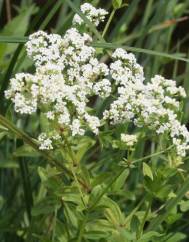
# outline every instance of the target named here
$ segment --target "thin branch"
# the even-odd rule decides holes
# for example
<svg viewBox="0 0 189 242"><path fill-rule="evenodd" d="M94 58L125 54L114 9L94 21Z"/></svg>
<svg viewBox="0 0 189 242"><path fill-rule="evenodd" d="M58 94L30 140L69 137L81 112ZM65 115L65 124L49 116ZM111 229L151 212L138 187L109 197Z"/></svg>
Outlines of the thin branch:
<svg viewBox="0 0 189 242"><path fill-rule="evenodd" d="M11 7L10 0L6 0L6 8L7 20L8 22L11 21L12 18L11 13Z"/></svg>

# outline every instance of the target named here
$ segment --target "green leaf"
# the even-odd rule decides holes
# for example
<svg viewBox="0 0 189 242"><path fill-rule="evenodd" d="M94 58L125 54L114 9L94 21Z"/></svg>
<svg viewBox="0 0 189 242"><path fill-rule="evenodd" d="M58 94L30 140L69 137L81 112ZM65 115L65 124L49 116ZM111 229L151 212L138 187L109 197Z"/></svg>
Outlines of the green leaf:
<svg viewBox="0 0 189 242"><path fill-rule="evenodd" d="M148 232L142 235L142 237L138 240L136 241L139 242L147 242L152 241L153 238L161 237L163 235L159 233L154 231L149 231L151 232Z"/></svg>
<svg viewBox="0 0 189 242"><path fill-rule="evenodd" d="M173 214L169 214L166 219L166 221L165 219L166 223L170 225L174 223L180 219L182 218L182 213L171 213Z"/></svg>
<svg viewBox="0 0 189 242"><path fill-rule="evenodd" d="M42 182L47 180L48 178L48 176L47 176L45 168L42 167L38 167L38 173Z"/></svg>
<svg viewBox="0 0 189 242"><path fill-rule="evenodd" d="M134 47L122 45L115 43L109 43L102 41L104 42L93 42L92 45L93 47L107 49L111 49L122 48L128 51L140 53L157 56L165 58L173 59L174 60L178 60L189 63L189 59L187 58L181 57L183 56L183 52L182 54L172 54L155 51L147 49ZM0 36L0 43L25 43L28 39L29 38L25 36L19 37L10 36L12 37L6 36Z"/></svg>
<svg viewBox="0 0 189 242"><path fill-rule="evenodd" d="M35 205L32 209L32 216L34 216L45 215L50 214L54 212L56 207L60 207L60 202L55 199L51 197L45 197L45 198Z"/></svg>
<svg viewBox="0 0 189 242"><path fill-rule="evenodd" d="M92 189L89 199L89 204L91 204L91 205L95 203L96 202L98 198L101 194L103 190L103 186L101 185L97 185Z"/></svg>
<svg viewBox="0 0 189 242"><path fill-rule="evenodd" d="M189 210L189 200L185 201L181 201L180 206L181 211L184 212L185 212Z"/></svg>
<svg viewBox="0 0 189 242"><path fill-rule="evenodd" d="M53 167L47 166L47 167L46 169L42 167L38 167L38 173L42 181L47 181L49 177L50 178L56 176L62 173L55 168L57 167Z"/></svg>
<svg viewBox="0 0 189 242"><path fill-rule="evenodd" d="M144 161L143 164L143 172L144 176L148 176L152 181L153 179L153 174L151 169L149 165L147 165Z"/></svg>
<svg viewBox="0 0 189 242"><path fill-rule="evenodd" d="M27 42L28 41L28 37L24 36L17 36L19 37L15 36L4 36L0 35L0 43L23 43L23 44Z"/></svg>
<svg viewBox="0 0 189 242"><path fill-rule="evenodd" d="M105 231L92 231L92 230L88 232L85 232L84 237L87 239L94 240L98 240L104 238L106 238L110 235Z"/></svg>
<svg viewBox="0 0 189 242"><path fill-rule="evenodd" d="M64 203L65 215L67 219L70 223L72 226L77 227L78 227L78 218L75 207L67 204L68 203Z"/></svg>
<svg viewBox="0 0 189 242"><path fill-rule="evenodd" d="M16 151L12 154L16 157L39 157L39 153L38 152L37 153L35 149L30 146L26 144L27 145L24 145L16 149Z"/></svg>
<svg viewBox="0 0 189 242"><path fill-rule="evenodd" d="M0 126L0 131L8 131L8 129L1 125Z"/></svg>
<svg viewBox="0 0 189 242"><path fill-rule="evenodd" d="M115 242L115 241L118 242L122 242L135 241L136 237L134 233L132 233L124 228L122 228L120 229L115 231L112 236L108 241Z"/></svg>
<svg viewBox="0 0 189 242"><path fill-rule="evenodd" d="M187 62L189 63L189 59L188 58L184 58L180 56L177 54L172 54L164 53L147 49L139 48L128 46L118 44L114 43L113 43L96 42L92 43L93 48L94 47L101 48L114 49L118 48L122 48L128 51L136 52L145 54L150 55L161 56L159 57L169 58L174 60L178 60L182 61Z"/></svg>
<svg viewBox="0 0 189 242"><path fill-rule="evenodd" d="M103 199L104 205L105 206L109 208L105 209L105 216L109 221L111 223L114 225L120 225L118 226L124 225L125 219L125 217L120 209L119 205L111 199L107 197Z"/></svg>
<svg viewBox="0 0 189 242"><path fill-rule="evenodd" d="M139 230L140 226L140 222L137 216L135 215L133 216L132 217L130 225L130 228L132 232L136 232L136 234Z"/></svg>
<svg viewBox="0 0 189 242"><path fill-rule="evenodd" d="M188 177L179 189L177 193L175 198L168 200L166 204L165 203L165 207L166 211L163 214L159 215L154 219L151 222L147 229L148 231L158 227L166 218L170 212L179 202L183 197L188 190L189 188L189 177Z"/></svg>
<svg viewBox="0 0 189 242"><path fill-rule="evenodd" d="M116 9L120 8L122 4L122 0L112 0L112 2L114 9Z"/></svg>
<svg viewBox="0 0 189 242"><path fill-rule="evenodd" d="M0 164L0 168L8 169L12 169L19 168L19 166L17 162L15 161L9 161L5 160L7 161L1 161Z"/></svg>
<svg viewBox="0 0 189 242"><path fill-rule="evenodd" d="M2 43L3 40L3 44L0 45L0 61L1 59L0 65L4 67L7 62L7 58L5 59L6 56L14 51L17 47L17 45L13 45L8 43L7 39L8 35L10 40L11 40L11 43L19 43L15 41L19 41L20 43L20 39L18 36L23 36L26 31L27 28L29 23L29 20L32 14L36 11L36 7L33 5L31 5L31 6L27 8L22 10L19 15L18 15L9 22L0 33L0 38ZM17 36L18 37L11 37L13 36Z"/></svg>
<svg viewBox="0 0 189 242"><path fill-rule="evenodd" d="M122 173L117 179L115 182L112 186L112 191L115 191L116 192L120 190L124 185L126 180L129 175L129 170L127 169L125 169Z"/></svg>
<svg viewBox="0 0 189 242"><path fill-rule="evenodd" d="M9 133L7 132L0 132L0 141Z"/></svg>
<svg viewBox="0 0 189 242"><path fill-rule="evenodd" d="M80 161L84 155L96 142L95 140L90 137L86 136L85 136L81 138L80 139L78 143L77 141L77 150L78 150L76 154L76 157L78 161Z"/></svg>
<svg viewBox="0 0 189 242"><path fill-rule="evenodd" d="M167 242L180 242L187 237L186 236L186 235L182 233L178 232L176 233L170 237L168 237L170 238L165 241Z"/></svg>

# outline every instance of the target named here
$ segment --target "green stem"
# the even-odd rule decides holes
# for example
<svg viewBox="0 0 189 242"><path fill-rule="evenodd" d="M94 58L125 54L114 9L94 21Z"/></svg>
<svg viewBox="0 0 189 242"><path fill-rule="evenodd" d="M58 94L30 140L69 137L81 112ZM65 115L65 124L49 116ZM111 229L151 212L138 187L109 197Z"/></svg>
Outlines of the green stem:
<svg viewBox="0 0 189 242"><path fill-rule="evenodd" d="M113 11L112 11L110 16L107 22L103 31L102 35L103 39L106 34L109 28L111 22L115 14L116 10L114 8Z"/></svg>
<svg viewBox="0 0 189 242"><path fill-rule="evenodd" d="M146 196L144 196L140 202L138 204L127 217L125 220L125 226L126 226L128 222L129 222L132 217L138 210L144 202L146 200Z"/></svg>
<svg viewBox="0 0 189 242"><path fill-rule="evenodd" d="M38 152L44 157L53 165L55 165L62 169L65 173L71 177L72 177L72 173L68 170L66 166L65 166L61 163L54 159L49 153L49 152L39 150L38 147L38 143L28 135L24 132L19 129L7 119L4 116L0 115L0 125L4 126L6 128L14 134L19 138L23 140L23 141L29 145Z"/></svg>
<svg viewBox="0 0 189 242"><path fill-rule="evenodd" d="M56 13L57 11L63 3L64 1L62 0L60 0L56 2L48 13L48 14L42 23L40 27L41 31L43 29L45 29L45 28Z"/></svg>
<svg viewBox="0 0 189 242"><path fill-rule="evenodd" d="M160 151L150 155L146 156L142 158L137 159L133 161L132 160L132 164L145 160L159 155L164 153L168 151L174 147L174 145L172 145L170 146L164 150Z"/></svg>
<svg viewBox="0 0 189 242"><path fill-rule="evenodd" d="M68 140L66 136L64 136L65 143L67 148L68 153L72 161L72 165L71 169L74 179L75 182L78 188L81 198L82 201L85 208L87 207L85 203L85 201L83 193L80 186L79 181L76 174L74 170L76 168L74 167L79 167L79 162L77 162L77 160L75 156L75 154L72 149L70 143L69 144Z"/></svg>
<svg viewBox="0 0 189 242"><path fill-rule="evenodd" d="M85 203L85 201L84 196L82 191L78 180L74 170L74 166L71 170L72 170L72 175L73 173L74 180L78 188L81 198L83 204L85 208L87 207Z"/></svg>
<svg viewBox="0 0 189 242"><path fill-rule="evenodd" d="M145 223L150 210L152 202L152 198L150 197L148 205L143 218L141 224L140 228L137 235L137 239L139 239L142 235Z"/></svg>
<svg viewBox="0 0 189 242"><path fill-rule="evenodd" d="M66 144L68 153L72 161L73 165L73 167L78 166L79 163L78 163L74 153L69 142L68 141L67 137L64 135L63 135L65 143Z"/></svg>

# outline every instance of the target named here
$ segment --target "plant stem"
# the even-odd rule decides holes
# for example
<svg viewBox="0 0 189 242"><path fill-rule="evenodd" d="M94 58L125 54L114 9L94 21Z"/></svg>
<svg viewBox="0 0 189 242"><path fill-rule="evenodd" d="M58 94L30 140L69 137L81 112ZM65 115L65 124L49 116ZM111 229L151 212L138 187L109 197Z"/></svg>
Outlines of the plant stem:
<svg viewBox="0 0 189 242"><path fill-rule="evenodd" d="M153 157L157 156L166 152L172 148L173 148L174 145L172 145L170 146L164 150L160 151L150 155L146 156L142 158L137 159L133 161L132 160L132 164L145 160Z"/></svg>
<svg viewBox="0 0 189 242"><path fill-rule="evenodd" d="M125 221L125 227L126 225L132 217L141 206L144 202L146 200L146 196L144 196L140 202L138 204L126 218Z"/></svg>
<svg viewBox="0 0 189 242"><path fill-rule="evenodd" d="M102 35L103 39L106 34L109 28L111 22L115 14L116 10L114 9L113 9L107 22L103 31Z"/></svg>
<svg viewBox="0 0 189 242"><path fill-rule="evenodd" d="M38 147L38 143L28 135L24 132L19 129L7 119L4 116L0 115L0 125L4 126L6 128L14 134L19 138L23 140L23 141L29 145L38 152L44 157L52 164L57 166L61 168L65 173L71 177L72 177L72 173L68 170L68 168L58 161L53 158L49 153L49 152L39 150Z"/></svg>
<svg viewBox="0 0 189 242"><path fill-rule="evenodd" d="M68 141L67 137L65 135L63 136L67 147L68 153L72 161L73 165L73 167L78 166L79 163L78 163L74 153L69 142Z"/></svg>
<svg viewBox="0 0 189 242"><path fill-rule="evenodd" d="M10 0L6 0L5 4L6 2L6 6L7 20L8 22L11 21L11 17L12 19L11 14L11 7Z"/></svg>
<svg viewBox="0 0 189 242"><path fill-rule="evenodd" d="M149 202L146 210L143 218L141 224L140 228L138 232L137 239L139 239L142 235L145 223L149 212L151 207L152 202L152 198L150 196L149 201Z"/></svg>
<svg viewBox="0 0 189 242"><path fill-rule="evenodd" d="M81 198L82 201L85 208L87 207L85 203L84 195L82 191L80 186L79 181L76 174L74 170L75 167L79 167L79 163L76 158L75 155L75 154L72 149L70 144L69 144L68 140L66 136L64 136L64 138L67 148L68 153L72 161L72 165L71 169L74 179L75 182L78 188Z"/></svg>
<svg viewBox="0 0 189 242"><path fill-rule="evenodd" d="M82 201L85 208L87 207L85 203L84 196L82 191L80 187L80 185L74 170L74 167L72 167L72 170L71 168L73 174L74 180L78 188L81 198Z"/></svg>

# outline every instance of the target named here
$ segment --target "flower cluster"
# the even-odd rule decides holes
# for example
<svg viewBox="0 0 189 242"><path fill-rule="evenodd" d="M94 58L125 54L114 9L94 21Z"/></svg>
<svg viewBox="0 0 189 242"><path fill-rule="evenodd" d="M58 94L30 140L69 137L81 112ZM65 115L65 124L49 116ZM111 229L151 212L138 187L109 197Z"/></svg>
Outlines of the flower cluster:
<svg viewBox="0 0 189 242"><path fill-rule="evenodd" d="M110 108L104 112L104 119L109 120L113 124L131 122L138 127L144 127L154 131L158 134L168 134L176 148L178 156L185 156L185 152L189 147L189 133L184 125L181 125L177 118L179 109L179 98L182 98L186 96L184 89L181 87L176 87L176 82L172 80L168 80L161 76L157 75L150 80L147 84L144 84L144 79L143 68L137 63L133 54L128 54L124 49L117 49L112 56L114 61L110 66L110 72L112 77L115 81L117 88L117 98L111 103Z"/></svg>
<svg viewBox="0 0 189 242"><path fill-rule="evenodd" d="M33 75L22 73L15 76L10 82L10 88L5 93L6 97L12 100L15 105L15 111L24 114L31 114L37 111L38 107L41 111L46 113L46 117L52 122L56 123L58 127L62 127L71 130L72 135L84 135L86 126L97 135L100 124L100 119L92 114L87 104L90 97L97 95L103 98L109 96L111 91L111 84L107 77L109 74L109 69L107 65L99 62L96 56L96 51L90 44L92 40L90 36L86 33L82 34L75 28L71 28L65 33L64 37L54 34L49 35L41 31L30 35L29 40L26 45L28 55L33 59L36 67L36 73ZM49 146L44 144L43 148L51 149L51 143L48 142ZM40 143L45 139L44 135L39 138Z"/></svg>
<svg viewBox="0 0 189 242"><path fill-rule="evenodd" d="M97 9L90 4L88 3L83 3L85 4L81 5L81 12L96 26L100 25L99 24L105 20L105 16L109 13L108 12L101 8ZM84 22L81 17L77 14L76 13L73 19L73 24L80 25L82 25Z"/></svg>
<svg viewBox="0 0 189 242"><path fill-rule="evenodd" d="M51 134L50 132L48 136L46 133L41 133L38 138L38 140L40 144L39 149L42 150L52 150L53 148L53 140L54 142L58 140L58 142L61 138L61 137L58 133L54 132L51 132Z"/></svg>
<svg viewBox="0 0 189 242"><path fill-rule="evenodd" d="M36 69L35 74L21 73L11 79L9 89L5 92L6 98L11 99L14 104L16 112L23 114L31 114L39 110L44 113L51 124L53 128L57 132L62 128L69 131L73 136L78 135L84 135L86 130L91 130L94 134L98 134L100 127L104 121L109 122L113 125L120 123L131 123L138 127L144 127L155 132L157 135L162 134L167 134L176 148L178 156L184 156L189 146L189 133L184 125L181 125L178 119L178 113L180 104L179 100L186 95L184 89L176 86L176 82L172 80L168 80L161 76L156 75L146 85L142 66L138 64L134 55L120 48L116 49L112 56L112 62L108 65L99 61L96 49L91 46L92 38L88 33L80 33L77 28L69 28L63 37L56 34L49 34L39 31L29 36L29 40L26 44L27 54L34 62ZM81 6L81 10L86 16L91 21L97 26L104 18L107 13L105 10L93 8L90 4L86 3ZM103 113L103 122L95 114L95 110L90 107L91 103L90 101L96 98L106 98L111 96L113 99L109 107ZM40 149L52 149L54 140L44 133L39 136ZM137 142L136 136L122 134L121 139L130 146ZM82 24L83 20L76 14L73 23Z"/></svg>
<svg viewBox="0 0 189 242"><path fill-rule="evenodd" d="M128 147L130 147L134 146L134 145L137 141L137 135L131 135L122 133L121 136L121 141L125 143Z"/></svg>

